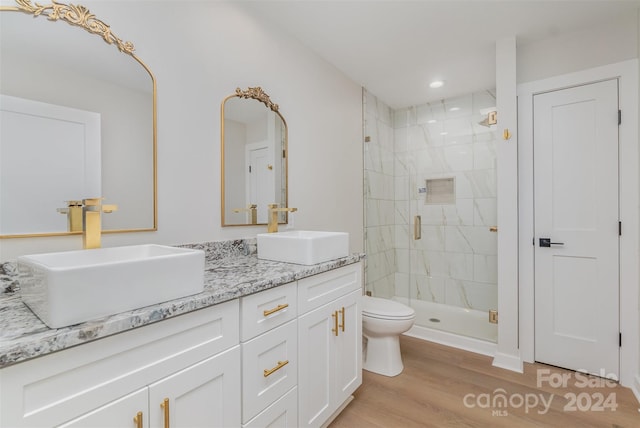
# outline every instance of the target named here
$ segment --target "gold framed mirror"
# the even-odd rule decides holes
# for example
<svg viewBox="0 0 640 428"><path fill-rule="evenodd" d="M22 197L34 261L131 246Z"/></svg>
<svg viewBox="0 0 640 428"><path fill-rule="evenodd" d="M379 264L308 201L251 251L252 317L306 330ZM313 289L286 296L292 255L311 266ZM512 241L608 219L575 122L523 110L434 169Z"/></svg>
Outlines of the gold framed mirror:
<svg viewBox="0 0 640 428"><path fill-rule="evenodd" d="M277 204L281 207L286 207L288 200L288 136L287 124L278 107L260 87L249 87L246 91L237 87L236 92L223 100L221 108L221 226L267 225L268 204ZM288 215L285 211L279 214L279 223L287 224Z"/></svg>
<svg viewBox="0 0 640 428"><path fill-rule="evenodd" d="M83 198L105 197L105 203L118 205L119 210L102 217L104 233L148 231L157 230L157 144L156 80L152 72L134 53L134 45L117 37L108 25L99 19L85 6L55 2L43 5L27 0L15 0L15 6L0 6L0 111L2 123L0 142L0 238L55 236L81 233L70 227L68 216L61 213ZM31 129L41 130L35 136Z"/></svg>

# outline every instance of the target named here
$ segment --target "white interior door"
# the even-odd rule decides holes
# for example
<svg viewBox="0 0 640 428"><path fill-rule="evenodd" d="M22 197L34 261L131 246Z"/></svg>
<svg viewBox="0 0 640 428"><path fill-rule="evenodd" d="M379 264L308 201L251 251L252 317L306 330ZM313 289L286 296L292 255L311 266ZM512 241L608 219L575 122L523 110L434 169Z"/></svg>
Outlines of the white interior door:
<svg viewBox="0 0 640 428"><path fill-rule="evenodd" d="M618 375L619 364L619 252L618 155L618 83L616 79L535 95L534 105L535 307L535 360L575 370L584 370L601 376Z"/></svg>
<svg viewBox="0 0 640 428"><path fill-rule="evenodd" d="M92 112L0 94L0 234L7 235L17 234L67 232L67 217L56 212L57 208L64 208L66 201L102 196L101 185L101 141L100 114Z"/></svg>

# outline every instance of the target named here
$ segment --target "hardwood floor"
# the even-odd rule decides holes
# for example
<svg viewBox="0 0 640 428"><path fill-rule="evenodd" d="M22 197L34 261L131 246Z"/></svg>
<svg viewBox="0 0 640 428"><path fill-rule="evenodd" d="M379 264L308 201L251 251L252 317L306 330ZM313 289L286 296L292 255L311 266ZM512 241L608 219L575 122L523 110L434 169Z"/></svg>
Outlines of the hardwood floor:
<svg viewBox="0 0 640 428"><path fill-rule="evenodd" d="M525 364L524 375L491 366L492 358L409 337L401 336L401 346L405 368L401 375L391 378L364 371L362 386L354 393L355 398L331 424L331 428L382 427L386 428L437 427L640 427L640 405L630 389L605 380L541 364Z"/></svg>

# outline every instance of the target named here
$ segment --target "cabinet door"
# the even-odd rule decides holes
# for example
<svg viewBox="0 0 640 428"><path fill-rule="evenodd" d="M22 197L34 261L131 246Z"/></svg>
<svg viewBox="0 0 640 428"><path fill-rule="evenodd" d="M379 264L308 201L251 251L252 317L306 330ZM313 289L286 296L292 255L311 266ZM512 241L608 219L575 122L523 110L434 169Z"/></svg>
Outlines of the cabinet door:
<svg viewBox="0 0 640 428"><path fill-rule="evenodd" d="M177 428L196 427L223 427L240 426L240 348L237 346L194 365L156 383L149 386L150 427L173 427ZM169 424L164 423L168 416Z"/></svg>
<svg viewBox="0 0 640 428"><path fill-rule="evenodd" d="M332 356L335 338L335 319L333 315L336 314L335 305L330 304L321 307L300 317L298 323L299 367L299 427L306 427L320 426L333 412L331 405L333 364L335 360Z"/></svg>
<svg viewBox="0 0 640 428"><path fill-rule="evenodd" d="M59 426L59 428L87 428L138 427L148 427L148 391L146 387L138 391L121 398ZM142 420L138 426L134 421L134 417L137 417L138 412L142 412Z"/></svg>
<svg viewBox="0 0 640 428"><path fill-rule="evenodd" d="M341 326L336 342L335 343L336 347L333 356L336 360L335 367L335 387L334 391L335 405L337 408L362 384L362 323L360 306L361 298L361 291L357 290L338 300L335 304L336 308L340 311L340 326L344 325L344 332Z"/></svg>

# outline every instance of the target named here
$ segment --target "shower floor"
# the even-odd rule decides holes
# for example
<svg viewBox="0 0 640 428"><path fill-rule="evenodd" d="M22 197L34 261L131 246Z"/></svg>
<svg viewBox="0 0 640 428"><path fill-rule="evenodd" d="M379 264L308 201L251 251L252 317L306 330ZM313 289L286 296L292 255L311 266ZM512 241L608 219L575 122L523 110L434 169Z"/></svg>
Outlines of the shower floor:
<svg viewBox="0 0 640 428"><path fill-rule="evenodd" d="M497 324L493 324L488 321L489 317L487 312L425 301L396 296L392 299L401 302L413 308L416 312L416 316L415 325L459 335L496 343L498 334L497 329Z"/></svg>

